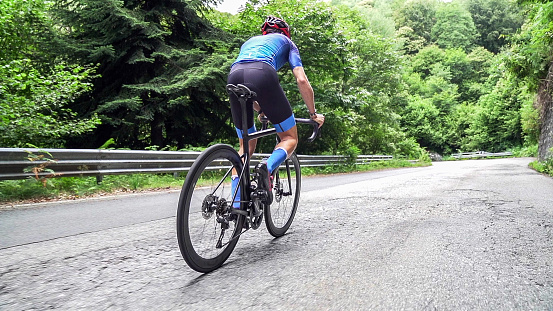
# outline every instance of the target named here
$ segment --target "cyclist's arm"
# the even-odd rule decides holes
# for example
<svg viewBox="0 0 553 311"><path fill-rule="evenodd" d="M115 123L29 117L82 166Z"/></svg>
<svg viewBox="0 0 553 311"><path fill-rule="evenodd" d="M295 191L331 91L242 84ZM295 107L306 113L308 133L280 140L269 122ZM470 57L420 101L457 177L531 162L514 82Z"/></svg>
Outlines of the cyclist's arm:
<svg viewBox="0 0 553 311"><path fill-rule="evenodd" d="M314 92L308 80L303 67L295 67L293 70L294 77L295 76L299 91L304 101L307 106L310 114L315 112Z"/></svg>
<svg viewBox="0 0 553 311"><path fill-rule="evenodd" d="M314 113L316 112L314 98L314 92L308 80L303 67L299 66L293 68L293 73L296 79L300 94L308 109L310 114ZM321 125L324 123L324 116L320 114L316 114L314 118L311 118Z"/></svg>

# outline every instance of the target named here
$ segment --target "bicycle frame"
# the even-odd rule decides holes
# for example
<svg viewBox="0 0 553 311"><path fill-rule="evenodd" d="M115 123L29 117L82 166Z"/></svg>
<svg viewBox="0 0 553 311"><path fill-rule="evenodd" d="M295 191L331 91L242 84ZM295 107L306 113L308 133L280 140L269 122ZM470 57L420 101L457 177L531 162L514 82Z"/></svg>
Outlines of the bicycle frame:
<svg viewBox="0 0 553 311"><path fill-rule="evenodd" d="M245 198L241 198L240 203L249 202L251 201L251 194L249 190L251 187L251 181L249 177L250 163L250 151L249 142L252 140L267 136L269 136L277 133L276 128L266 128L268 120L266 119L267 122L263 122L263 126L262 130L252 133L248 133L247 116L247 100L257 95L255 93L245 86L240 84L237 85L227 84L227 90L233 93L237 96L242 108L242 126L243 148L244 153L240 156L243 160L243 166L242 170L239 174L239 180L238 185L241 185L245 177L246 196ZM311 143L317 136L319 132L319 124L310 119L295 118L296 123L301 123L313 125L313 134L307 139ZM239 187L236 187L235 191L232 196L232 202L235 202ZM240 210L235 212L248 216L247 215L246 211ZM287 168L289 170L288 165Z"/></svg>

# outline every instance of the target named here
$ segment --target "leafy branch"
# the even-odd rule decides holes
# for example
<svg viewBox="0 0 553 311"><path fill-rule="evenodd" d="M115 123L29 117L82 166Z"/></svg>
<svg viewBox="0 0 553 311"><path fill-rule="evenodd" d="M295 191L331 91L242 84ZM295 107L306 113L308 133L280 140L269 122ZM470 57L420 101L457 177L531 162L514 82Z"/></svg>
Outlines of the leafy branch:
<svg viewBox="0 0 553 311"><path fill-rule="evenodd" d="M39 150L36 152L44 154L36 154L32 151L26 150L24 151L28 153L26 159L34 165L28 167L24 169L24 173L33 172L35 180L40 181L43 185L43 187L46 187L48 179L61 175L61 173L55 173L55 171L49 168L47 168L49 165L57 163L57 160L53 159L52 154L44 150ZM47 175L40 176L42 172L51 173ZM37 146L30 145L34 148Z"/></svg>

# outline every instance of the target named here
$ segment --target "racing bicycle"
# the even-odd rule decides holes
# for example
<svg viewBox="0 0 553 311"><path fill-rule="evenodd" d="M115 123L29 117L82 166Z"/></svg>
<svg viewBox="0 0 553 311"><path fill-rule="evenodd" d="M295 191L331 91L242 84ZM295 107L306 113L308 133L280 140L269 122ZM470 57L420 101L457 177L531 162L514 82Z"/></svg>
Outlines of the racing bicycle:
<svg viewBox="0 0 553 311"><path fill-rule="evenodd" d="M283 236L289 228L294 218L298 205L301 187L301 175L300 164L295 152L272 172L272 186L265 190L259 176L253 169L254 162L249 155L249 140L276 134L276 128L268 128L268 121L265 117L262 121L262 129L250 134L243 130L244 152L241 156L233 147L225 144L217 144L210 147L200 154L188 172L180 194L177 213L177 235L180 251L187 264L198 272L207 273L219 268L228 258L236 246L240 236L251 229L258 229L264 220L268 232L275 237ZM234 85L228 84L227 91L236 95L242 107L243 129L247 129L246 120L246 101L257 95L243 84ZM295 118L297 123L311 124L314 131L307 141L313 141L318 135L319 126L314 120ZM232 171L238 172L239 183L234 192L230 190ZM240 190L240 200L235 199ZM272 191L272 204L269 197Z"/></svg>

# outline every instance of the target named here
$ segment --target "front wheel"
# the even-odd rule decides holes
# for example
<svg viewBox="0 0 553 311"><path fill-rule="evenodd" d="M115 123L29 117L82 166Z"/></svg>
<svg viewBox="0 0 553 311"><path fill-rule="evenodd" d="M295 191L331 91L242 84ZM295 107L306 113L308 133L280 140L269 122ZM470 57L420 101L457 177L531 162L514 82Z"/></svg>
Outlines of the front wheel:
<svg viewBox="0 0 553 311"><path fill-rule="evenodd" d="M289 228L294 218L297 208L299 202L301 186L301 172L299 160L294 152L290 157L281 164L273 173L273 201L271 205L264 208L266 226L270 234L276 237L283 236Z"/></svg>
<svg viewBox="0 0 553 311"><path fill-rule="evenodd" d="M241 215L231 215L229 211L232 204L231 177L234 170L239 173L242 168L242 162L237 152L231 146L219 144L206 149L197 159L188 173L180 195L177 213L177 236L180 250L183 257L189 266L196 271L204 273L210 272L221 266L230 255L235 247L242 228L245 217ZM244 197L243 187L241 187L242 197Z"/></svg>

